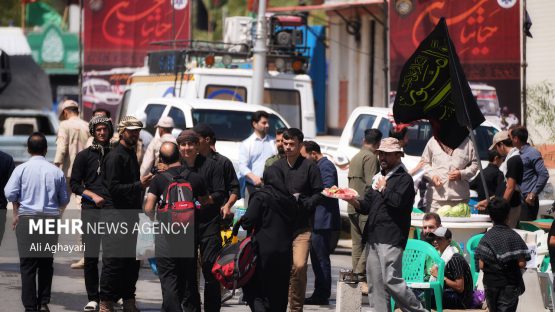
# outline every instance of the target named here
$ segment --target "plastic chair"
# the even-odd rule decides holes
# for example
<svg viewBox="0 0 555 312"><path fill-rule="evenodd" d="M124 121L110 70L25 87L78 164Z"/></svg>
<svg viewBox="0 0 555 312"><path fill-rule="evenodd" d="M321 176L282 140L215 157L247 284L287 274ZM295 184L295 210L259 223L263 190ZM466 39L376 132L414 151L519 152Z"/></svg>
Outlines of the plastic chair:
<svg viewBox="0 0 555 312"><path fill-rule="evenodd" d="M425 214L423 213L425 212L420 209L416 207L413 207L412 212L412 213Z"/></svg>
<svg viewBox="0 0 555 312"><path fill-rule="evenodd" d="M543 231L542 229L535 225L530 223L524 222L519 222L518 228L522 230L533 232L538 231L538 230Z"/></svg>
<svg viewBox="0 0 555 312"><path fill-rule="evenodd" d="M423 241L413 239L409 239L403 254L402 265L402 276L409 287L415 289L432 290L434 294L436 306L436 311L440 312L443 311L442 300L442 296L444 284L444 277L445 263L441 258L437 250L428 243ZM425 281L425 262L428 257L432 258L434 262L438 267L437 281ZM431 301L430 293L426 291L425 294L427 307ZM392 296L391 301L392 312L394 311L395 303Z"/></svg>
<svg viewBox="0 0 555 312"><path fill-rule="evenodd" d="M469 256L469 261L474 287L476 287L477 282L479 274L479 269L480 268L476 267L476 262L474 256L474 251L477 247L484 234L477 234L473 236L468 240L466 248Z"/></svg>

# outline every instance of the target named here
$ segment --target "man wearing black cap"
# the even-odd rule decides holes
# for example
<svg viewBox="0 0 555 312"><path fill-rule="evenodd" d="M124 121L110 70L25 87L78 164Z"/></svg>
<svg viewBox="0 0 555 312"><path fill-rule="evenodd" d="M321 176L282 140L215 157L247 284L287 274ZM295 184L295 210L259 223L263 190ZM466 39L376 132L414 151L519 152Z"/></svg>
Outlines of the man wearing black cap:
<svg viewBox="0 0 555 312"><path fill-rule="evenodd" d="M135 304L135 285L138 278L139 264L135 257L137 238L137 232L132 231L139 219L138 214L142 205L142 193L149 185L153 177L152 173L140 178L138 159L134 149L139 139L139 134L144 125L133 116L125 116L118 125L119 143L107 156L102 169L103 185L108 191L102 211L101 220L119 227L117 231L103 236L102 242L103 258L103 264L100 282L100 312L113 311L114 302L122 297L124 311L134 312L138 311ZM127 231L122 230L125 225Z"/></svg>
<svg viewBox="0 0 555 312"><path fill-rule="evenodd" d="M200 136L199 141L199 153L205 157L214 160L217 164L217 170L221 171L223 175L226 192L229 197L220 210L222 218L225 219L232 214L231 213L230 209L240 197L240 188L238 179L232 163L228 158L220 154L211 147L216 145L215 144L216 139L214 131L208 124L200 123L192 129Z"/></svg>
<svg viewBox="0 0 555 312"><path fill-rule="evenodd" d="M192 130L183 130L177 139L181 155L183 168L200 175L205 181L209 193L208 204L202 206L195 218L196 240L196 244L200 249L203 275L205 279L204 298L204 307L205 311L220 311L221 305L221 292L220 285L211 272L211 270L221 248L220 225L219 227L220 213L220 209L227 200L228 197L221 170L219 170L216 161L199 154L199 148L200 138L198 134ZM188 305L200 306L200 296L198 292L197 282L193 283L187 283L187 289L185 297L185 304Z"/></svg>

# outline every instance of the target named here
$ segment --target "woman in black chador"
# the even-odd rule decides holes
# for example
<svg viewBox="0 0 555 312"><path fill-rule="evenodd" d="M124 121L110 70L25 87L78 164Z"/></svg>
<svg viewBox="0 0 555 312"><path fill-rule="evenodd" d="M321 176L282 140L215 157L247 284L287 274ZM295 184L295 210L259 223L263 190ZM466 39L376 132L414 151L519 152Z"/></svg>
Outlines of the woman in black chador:
<svg viewBox="0 0 555 312"><path fill-rule="evenodd" d="M258 262L254 276L244 288L244 296L252 311L261 312L259 311L285 312L287 308L289 280L291 265L293 230L297 206L296 199L288 192L283 173L278 168L271 166L266 169L263 178L264 186L261 190L254 192L251 196L246 214L242 218L242 227L249 231L254 231L254 240L258 247Z"/></svg>

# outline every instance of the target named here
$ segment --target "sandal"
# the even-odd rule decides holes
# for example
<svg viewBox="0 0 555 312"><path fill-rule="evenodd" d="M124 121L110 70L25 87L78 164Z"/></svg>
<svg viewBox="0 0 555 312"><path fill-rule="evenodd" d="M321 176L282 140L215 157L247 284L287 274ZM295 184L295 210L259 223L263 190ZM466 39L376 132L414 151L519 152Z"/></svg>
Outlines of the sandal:
<svg viewBox="0 0 555 312"><path fill-rule="evenodd" d="M83 311L87 312L91 312L98 311L98 306L99 306L98 302L94 301L89 301L85 307L84 307Z"/></svg>

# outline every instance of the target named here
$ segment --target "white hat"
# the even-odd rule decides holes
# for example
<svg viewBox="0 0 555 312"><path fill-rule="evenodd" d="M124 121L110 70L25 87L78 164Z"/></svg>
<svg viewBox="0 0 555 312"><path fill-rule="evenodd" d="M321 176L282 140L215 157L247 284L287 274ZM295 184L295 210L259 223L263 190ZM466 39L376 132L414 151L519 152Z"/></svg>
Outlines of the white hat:
<svg viewBox="0 0 555 312"><path fill-rule="evenodd" d="M169 117L170 116L165 116L160 119L157 124L156 127L167 128L175 128L175 124L173 118Z"/></svg>

